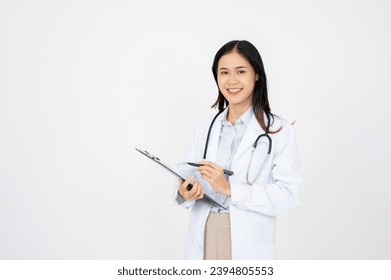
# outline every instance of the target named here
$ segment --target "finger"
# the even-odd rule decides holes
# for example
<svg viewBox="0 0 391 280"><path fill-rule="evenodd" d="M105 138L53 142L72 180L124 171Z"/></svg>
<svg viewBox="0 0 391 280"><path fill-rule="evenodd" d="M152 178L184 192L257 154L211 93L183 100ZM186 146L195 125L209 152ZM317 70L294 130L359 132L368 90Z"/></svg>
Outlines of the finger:
<svg viewBox="0 0 391 280"><path fill-rule="evenodd" d="M200 186L198 182L196 180L193 185L193 187L191 191L189 191L189 196L190 194L191 199L195 199L197 198Z"/></svg>
<svg viewBox="0 0 391 280"><path fill-rule="evenodd" d="M180 187L180 188L184 189L188 188L187 187L191 182L194 178L194 176L192 176L188 178L184 181L183 180L179 180L183 182L182 183Z"/></svg>
<svg viewBox="0 0 391 280"><path fill-rule="evenodd" d="M219 178L221 179L225 178L224 172L221 170L217 170L209 168L210 169L206 168L199 171L200 173L202 178L208 178L210 180L215 180Z"/></svg>
<svg viewBox="0 0 391 280"><path fill-rule="evenodd" d="M201 165L198 169L199 170L207 170L212 173L215 172L217 173L215 174L223 174L224 172L223 168L220 166L211 162L208 162L208 164Z"/></svg>
<svg viewBox="0 0 391 280"><path fill-rule="evenodd" d="M199 184L196 180L195 182L194 180L192 189L188 191L191 196L194 197L196 194L199 187Z"/></svg>
<svg viewBox="0 0 391 280"><path fill-rule="evenodd" d="M197 170L202 174L204 174L210 176L214 175L215 176L219 176L224 175L224 173L223 169L216 169L210 166L204 165L206 166L199 167Z"/></svg>
<svg viewBox="0 0 391 280"><path fill-rule="evenodd" d="M205 165L213 165L214 163L210 161L204 160L202 160L198 162L198 164Z"/></svg>
<svg viewBox="0 0 391 280"><path fill-rule="evenodd" d="M201 184L198 183L198 187L199 185L197 192L197 197L199 198L202 193L203 189L201 185Z"/></svg>
<svg viewBox="0 0 391 280"><path fill-rule="evenodd" d="M184 181L182 180L183 183L180 185L179 192L182 197L186 200L191 200L194 190L194 186L190 191L187 189L189 184L191 183L194 178L194 176L190 176L187 180Z"/></svg>
<svg viewBox="0 0 391 280"><path fill-rule="evenodd" d="M198 198L200 194L202 189L198 183L197 182L195 189L196 189L194 195L194 199L198 199Z"/></svg>
<svg viewBox="0 0 391 280"><path fill-rule="evenodd" d="M214 169L218 170L223 169L222 167L213 162L209 161L199 161L198 163L204 166L209 166Z"/></svg>
<svg viewBox="0 0 391 280"><path fill-rule="evenodd" d="M190 183L193 179L193 176L189 178L182 183L179 188L179 192L182 196L183 198L188 199L190 194L188 188L188 187Z"/></svg>
<svg viewBox="0 0 391 280"><path fill-rule="evenodd" d="M187 183L186 185L185 180L181 179L179 179L179 187L178 191L181 196L187 200L186 189Z"/></svg>
<svg viewBox="0 0 391 280"><path fill-rule="evenodd" d="M208 176L206 175L202 175L201 178L202 178L207 181L207 182L213 186L216 181L216 177L212 175Z"/></svg>
<svg viewBox="0 0 391 280"><path fill-rule="evenodd" d="M179 191L182 187L183 182L184 184L184 180L179 179L178 182L179 180Z"/></svg>
<svg viewBox="0 0 391 280"><path fill-rule="evenodd" d="M210 175L214 173L215 171L215 170L208 166L203 166L198 168L198 172L202 175Z"/></svg>
<svg viewBox="0 0 391 280"><path fill-rule="evenodd" d="M201 199L203 196L204 190L201 185L201 184L198 183L197 186L197 193L195 199Z"/></svg>

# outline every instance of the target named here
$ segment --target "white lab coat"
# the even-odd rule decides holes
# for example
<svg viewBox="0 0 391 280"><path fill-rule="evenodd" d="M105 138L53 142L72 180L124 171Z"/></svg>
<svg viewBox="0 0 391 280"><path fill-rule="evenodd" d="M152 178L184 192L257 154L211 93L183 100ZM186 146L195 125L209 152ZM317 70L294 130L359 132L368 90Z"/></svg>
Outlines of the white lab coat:
<svg viewBox="0 0 391 280"><path fill-rule="evenodd" d="M264 133L254 115L234 157L231 170L235 172L230 178L231 192L230 217L232 250L232 259L276 259L276 216L285 214L292 208L299 205L299 198L298 187L302 180L299 156L292 125L279 117L275 117L271 131L277 130L282 124L283 129L275 134L270 134L272 141L272 148L271 155L265 164L262 174L254 184L249 185L246 180L246 174L253 144L258 135ZM187 201L180 205L191 209L186 246L186 259L203 259L204 239L205 224L210 210L210 204L206 199L194 201ZM214 115L210 115L199 123L193 134L183 162L197 162L202 159L207 133ZM216 161L221 125L222 114L219 114L213 126L211 132L206 160L214 162ZM179 172L186 176L194 174L194 168L181 165ZM174 191L174 200L178 204L177 198L178 184L177 182ZM210 185L206 189L206 193L210 193ZM202 185L205 186L205 180Z"/></svg>

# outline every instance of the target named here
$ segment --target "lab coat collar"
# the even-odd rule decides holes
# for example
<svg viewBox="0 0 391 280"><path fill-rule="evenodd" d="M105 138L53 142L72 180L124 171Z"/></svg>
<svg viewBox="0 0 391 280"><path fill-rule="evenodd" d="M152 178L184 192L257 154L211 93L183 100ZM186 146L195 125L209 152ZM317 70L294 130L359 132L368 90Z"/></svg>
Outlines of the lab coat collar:
<svg viewBox="0 0 391 280"><path fill-rule="evenodd" d="M246 112L241 115L237 121L239 121L240 120L246 127L247 128L254 114L252 105ZM229 109L229 106L223 111L222 116L223 116L221 120L222 124L225 125L231 124L232 125L228 120L227 117Z"/></svg>
<svg viewBox="0 0 391 280"><path fill-rule="evenodd" d="M227 118L226 117L228 111L228 107L224 109L224 110L216 119L211 129L209 142L208 149L206 157L206 160L213 161L211 162L216 162L217 157L217 153L220 135L221 128L223 123L223 120Z"/></svg>

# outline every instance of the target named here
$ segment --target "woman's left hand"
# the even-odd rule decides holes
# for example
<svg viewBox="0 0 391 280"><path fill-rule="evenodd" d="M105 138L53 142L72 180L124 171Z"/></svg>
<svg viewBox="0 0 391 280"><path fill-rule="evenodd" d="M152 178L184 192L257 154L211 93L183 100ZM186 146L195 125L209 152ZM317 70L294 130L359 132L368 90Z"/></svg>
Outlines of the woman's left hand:
<svg viewBox="0 0 391 280"><path fill-rule="evenodd" d="M212 162L208 161L201 161L197 163L201 164L201 166L197 169L200 173L202 178L206 180L215 190L217 192L227 196L231 195L230 184L227 180L222 167Z"/></svg>

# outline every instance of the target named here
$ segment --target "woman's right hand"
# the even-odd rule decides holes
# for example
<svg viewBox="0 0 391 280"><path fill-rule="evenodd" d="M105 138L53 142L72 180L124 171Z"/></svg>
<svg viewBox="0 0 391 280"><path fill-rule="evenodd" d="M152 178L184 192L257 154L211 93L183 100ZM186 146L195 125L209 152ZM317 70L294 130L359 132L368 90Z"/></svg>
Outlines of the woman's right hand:
<svg viewBox="0 0 391 280"><path fill-rule="evenodd" d="M183 180L179 180L180 185L179 189L179 193L186 201L191 200L195 200L202 199L204 195L204 190L201 185L198 181L194 181L192 190L187 190L187 186L191 183L194 178L194 176L190 177L184 181Z"/></svg>

